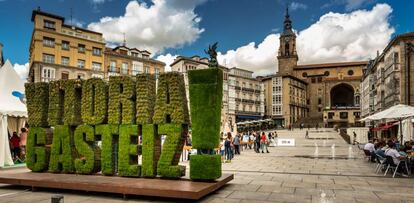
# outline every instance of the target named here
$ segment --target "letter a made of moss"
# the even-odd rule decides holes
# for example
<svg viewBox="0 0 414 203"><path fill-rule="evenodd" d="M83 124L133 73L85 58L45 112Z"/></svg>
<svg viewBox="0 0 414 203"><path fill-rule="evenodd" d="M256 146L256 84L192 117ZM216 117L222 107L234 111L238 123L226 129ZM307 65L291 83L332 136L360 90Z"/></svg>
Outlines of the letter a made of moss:
<svg viewBox="0 0 414 203"><path fill-rule="evenodd" d="M189 71L189 83L190 105L192 124L192 147L199 150L211 150L219 146L219 138L223 89L223 71L217 68L208 68L210 69L196 70ZM221 159L220 155L192 155L190 161L190 178L197 180L213 180L219 178L221 175Z"/></svg>
<svg viewBox="0 0 414 203"><path fill-rule="evenodd" d="M51 136L47 136L47 133L51 133L50 132L46 130L50 130L39 127L31 127L27 138L27 145L26 163L27 167L34 172L42 172L47 170L49 161L50 148L48 148L45 146L51 143Z"/></svg>
<svg viewBox="0 0 414 203"><path fill-rule="evenodd" d="M82 123L81 112L82 80L76 79L71 80L67 80L55 81L50 82L49 91L49 125L53 126L65 124L64 125L76 126Z"/></svg>
<svg viewBox="0 0 414 203"><path fill-rule="evenodd" d="M161 154L158 163L157 170L157 174L162 177L169 178L177 178L181 177L185 175L185 166L178 165L181 154L183 149L184 141L183 137L184 129L183 124L159 124L158 127L158 135L167 135L163 145Z"/></svg>
<svg viewBox="0 0 414 203"><path fill-rule="evenodd" d="M148 124L142 126L142 163L141 176L146 177L155 177L157 174L157 163L159 159L161 148L161 142L160 137L157 133L157 130L156 125Z"/></svg>
<svg viewBox="0 0 414 203"><path fill-rule="evenodd" d="M76 173L81 174L92 174L100 171L100 159L96 159L100 157L100 149L94 145L95 138L94 127L87 125L81 125L76 128L74 135L74 143L79 157L75 161L75 165Z"/></svg>
<svg viewBox="0 0 414 203"><path fill-rule="evenodd" d="M121 176L135 177L140 176L141 168L138 164L138 125L120 125L119 130L119 147L118 170L118 175Z"/></svg>
<svg viewBox="0 0 414 203"><path fill-rule="evenodd" d="M55 126L53 137L53 139L49 164L49 171L55 173L61 173L59 172L67 173L74 173L74 165L73 161L74 153L73 148L74 150L73 139L73 131L70 126L64 125Z"/></svg>
<svg viewBox="0 0 414 203"><path fill-rule="evenodd" d="M135 124L135 112L136 114L135 105L135 83L132 77L128 76L111 76L109 79L109 93L108 116L108 124Z"/></svg>
<svg viewBox="0 0 414 203"><path fill-rule="evenodd" d="M26 103L28 112L28 122L31 127L47 127L48 123L47 119L48 117L49 93L49 84L44 82L37 83L25 83L25 93L27 101Z"/></svg>
<svg viewBox="0 0 414 203"><path fill-rule="evenodd" d="M155 77L154 75L146 74L139 74L138 76L137 74L136 91L136 111L137 123L140 124L148 124L152 123L152 118L154 113L154 109L156 93L156 82Z"/></svg>
<svg viewBox="0 0 414 203"><path fill-rule="evenodd" d="M102 174L111 176L116 174L116 168L117 164L116 159L118 158L117 155L116 147L114 146L119 146L118 143L118 125L97 125L95 128L95 133L96 135L100 135L102 140L101 162L101 164Z"/></svg>
<svg viewBox="0 0 414 203"><path fill-rule="evenodd" d="M96 78L91 78L86 80L82 86L82 121L89 125L93 125L104 124L107 119L107 109L108 91L108 87L106 83L102 79Z"/></svg>
<svg viewBox="0 0 414 203"><path fill-rule="evenodd" d="M168 72L166 73L161 73L158 82L158 86L157 95L154 113L153 120L155 124L169 123L182 124L189 124L189 119L187 101L185 88L183 75L181 73L173 72Z"/></svg>

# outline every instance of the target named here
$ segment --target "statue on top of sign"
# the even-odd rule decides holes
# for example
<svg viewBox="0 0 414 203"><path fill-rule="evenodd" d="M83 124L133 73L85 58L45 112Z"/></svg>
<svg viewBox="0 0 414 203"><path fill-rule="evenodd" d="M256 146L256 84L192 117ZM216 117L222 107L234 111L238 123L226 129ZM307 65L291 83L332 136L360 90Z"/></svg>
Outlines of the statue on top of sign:
<svg viewBox="0 0 414 203"><path fill-rule="evenodd" d="M204 50L204 52L210 56L209 63L209 67L211 68L218 67L219 63L218 65L217 57L217 53L216 49L217 49L218 42L214 43L213 45L209 45L209 46L208 50Z"/></svg>

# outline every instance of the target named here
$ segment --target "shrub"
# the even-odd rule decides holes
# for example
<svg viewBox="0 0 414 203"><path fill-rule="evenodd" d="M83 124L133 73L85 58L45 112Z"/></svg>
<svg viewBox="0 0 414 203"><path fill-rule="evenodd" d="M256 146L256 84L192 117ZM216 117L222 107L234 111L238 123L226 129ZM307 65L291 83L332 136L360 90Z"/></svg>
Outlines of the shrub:
<svg viewBox="0 0 414 203"><path fill-rule="evenodd" d="M109 79L109 93L108 116L108 124L135 124L135 112L136 114L135 105L135 83L132 77L128 76L119 76L115 77L111 76Z"/></svg>
<svg viewBox="0 0 414 203"><path fill-rule="evenodd" d="M107 119L107 113L108 91L108 87L106 83L102 79L96 78L90 78L83 83L82 90L82 119L86 124L93 125L104 124Z"/></svg>
<svg viewBox="0 0 414 203"><path fill-rule="evenodd" d="M133 177L140 176L141 166L138 165L138 125L120 125L119 130L119 145L118 168L118 175L123 176L128 176Z"/></svg>
<svg viewBox="0 0 414 203"><path fill-rule="evenodd" d="M223 71L217 68L208 68L210 69L194 70L189 71L189 83L190 105L192 124L192 146L197 149L215 149L219 144L219 139L221 116L221 112L223 89Z"/></svg>
<svg viewBox="0 0 414 203"><path fill-rule="evenodd" d="M49 161L50 148L46 147L46 145L50 144L52 139L48 139L48 135L47 137L46 134L51 132L46 132L46 129L39 127L31 127L27 138L27 145L26 164L28 168L34 172L42 172L47 170Z"/></svg>
<svg viewBox="0 0 414 203"><path fill-rule="evenodd" d="M167 73L161 73L159 77L157 95L153 119L153 123L158 124L166 123L185 124L189 124L189 119L187 101L183 75L179 73L175 72L169 72Z"/></svg>
<svg viewBox="0 0 414 203"><path fill-rule="evenodd" d="M143 145L142 154L142 163L141 176L146 177L155 177L157 173L157 163L159 159L161 147L161 142L160 137L157 133L157 131L156 126L155 126L151 124L145 124L147 125L142 125L142 147Z"/></svg>
<svg viewBox="0 0 414 203"><path fill-rule="evenodd" d="M159 159L157 169L157 174L163 177L168 178L178 178L185 175L185 166L178 165L183 148L184 142L183 136L184 130L182 124L159 124L158 127L158 135L167 135L162 148L162 152Z"/></svg>
<svg viewBox="0 0 414 203"><path fill-rule="evenodd" d="M28 122L31 127L48 127L48 122L47 120L48 116L49 94L49 84L44 82L37 83L25 83L25 93L27 101L26 103L28 112Z"/></svg>
<svg viewBox="0 0 414 203"><path fill-rule="evenodd" d="M194 180L200 180L204 181L209 180L214 180L221 177L222 174L221 169L221 155L192 155L190 161L190 178Z"/></svg>
<svg viewBox="0 0 414 203"><path fill-rule="evenodd" d="M73 148L73 130L67 125L60 125L56 126L55 125L53 140L52 144L51 151L49 166L49 171L55 173L63 172L64 173L73 173L74 171L73 157L74 153L72 150Z"/></svg>
<svg viewBox="0 0 414 203"><path fill-rule="evenodd" d="M136 122L140 124L148 124L152 123L152 119L154 112L155 99L156 95L155 91L156 85L155 77L154 75L146 74L139 74L138 76L137 74L136 91L137 96L136 101L136 117L137 121Z"/></svg>
<svg viewBox="0 0 414 203"><path fill-rule="evenodd" d="M116 139L114 138L118 137L118 125L97 125L95 128L95 135L101 135L102 144L101 159L101 171L103 175L109 175L111 176L116 174L116 166L117 162L115 160L117 159L116 155L117 153L114 149L113 143Z"/></svg>
<svg viewBox="0 0 414 203"><path fill-rule="evenodd" d="M79 157L75 159L75 165L76 173L83 174L92 174L100 171L100 160L95 159L101 154L95 152L101 152L94 144L95 138L94 127L87 125L81 125L76 128L74 135L74 143L79 156Z"/></svg>

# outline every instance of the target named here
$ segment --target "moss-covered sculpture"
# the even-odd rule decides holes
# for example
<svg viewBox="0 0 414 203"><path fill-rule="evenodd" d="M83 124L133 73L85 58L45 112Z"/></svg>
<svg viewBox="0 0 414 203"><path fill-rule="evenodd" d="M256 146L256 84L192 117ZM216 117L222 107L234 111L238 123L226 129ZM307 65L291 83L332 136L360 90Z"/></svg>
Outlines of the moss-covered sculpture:
<svg viewBox="0 0 414 203"><path fill-rule="evenodd" d="M27 102L26 102L28 113L28 122L31 127L45 127L49 126L47 120L48 116L49 96L49 84L44 82L37 83L25 83L25 93Z"/></svg>
<svg viewBox="0 0 414 203"><path fill-rule="evenodd" d="M156 82L155 77L154 75L146 74L138 74L136 80L136 122L139 124L148 124L152 123L152 118L154 113L154 109L156 93Z"/></svg>
<svg viewBox="0 0 414 203"><path fill-rule="evenodd" d="M157 127L151 124L145 124L147 125L142 125L142 163L141 176L146 177L155 177L157 174L157 162L158 162L161 151L161 142L160 137L157 133Z"/></svg>
<svg viewBox="0 0 414 203"><path fill-rule="evenodd" d="M101 137L102 142L101 157L101 171L103 175L106 175L111 176L116 174L117 164L117 158L118 158L116 150L117 150L119 135L118 137L119 130L118 125L112 125L106 124L108 125L97 125L95 128L95 135L100 135Z"/></svg>
<svg viewBox="0 0 414 203"><path fill-rule="evenodd" d="M135 177L140 176L141 167L138 163L138 125L120 125L119 130L119 147L118 170L118 175L121 176Z"/></svg>
<svg viewBox="0 0 414 203"><path fill-rule="evenodd" d="M189 119L187 101L185 88L183 75L179 73L175 72L166 72L168 73L163 73L159 76L157 94L155 107L153 119L153 123L158 124L166 123L185 124L189 124Z"/></svg>
<svg viewBox="0 0 414 203"><path fill-rule="evenodd" d="M49 165L49 171L55 173L74 173L74 164L73 162L74 152L71 150L74 149L73 138L73 130L70 126L64 125L56 125L54 131L53 140L51 150Z"/></svg>
<svg viewBox="0 0 414 203"><path fill-rule="evenodd" d="M74 143L79 157L75 159L75 165L76 173L81 174L92 174L100 171L100 160L96 159L100 156L100 149L94 145L95 138L94 127L87 125L81 125L76 128L74 135Z"/></svg>
<svg viewBox="0 0 414 203"><path fill-rule="evenodd" d="M87 80L86 80L82 86L82 118L83 122L89 125L93 125L104 124L107 120L107 114L108 92L108 87L106 83L102 79L96 78L92 78Z"/></svg>
<svg viewBox="0 0 414 203"><path fill-rule="evenodd" d="M190 161L190 178L194 180L198 180L202 181L205 180L207 181L216 179L221 177L222 174L221 169L221 155L192 155Z"/></svg>
<svg viewBox="0 0 414 203"><path fill-rule="evenodd" d="M46 145L50 144L51 142L50 136L47 136L47 133L51 133L47 129L39 127L31 127L27 138L26 151L27 151L26 158L26 164L28 168L34 172L40 172L47 171L49 162L50 149Z"/></svg>
<svg viewBox="0 0 414 203"><path fill-rule="evenodd" d="M185 126L181 124L159 124L158 127L158 135L167 135L163 145L161 154L158 162L157 169L157 174L162 177L169 178L178 178L185 175L185 166L178 165L182 151L184 143L183 135Z"/></svg>
<svg viewBox="0 0 414 203"><path fill-rule="evenodd" d="M133 78L129 76L116 76L118 77L111 76L109 79L109 93L108 116L108 124L135 124L135 116L136 112L135 107L135 82Z"/></svg>

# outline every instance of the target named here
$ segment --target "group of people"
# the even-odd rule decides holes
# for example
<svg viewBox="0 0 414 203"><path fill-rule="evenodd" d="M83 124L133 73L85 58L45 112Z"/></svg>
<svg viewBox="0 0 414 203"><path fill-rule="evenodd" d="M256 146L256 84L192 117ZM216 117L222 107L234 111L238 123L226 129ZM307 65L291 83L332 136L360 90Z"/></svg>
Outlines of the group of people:
<svg viewBox="0 0 414 203"><path fill-rule="evenodd" d="M222 157L222 162L231 162L235 155L240 155L240 151L248 149L254 149L256 153L269 153L268 146L269 148L270 144L275 142L274 139L278 137L276 131L267 133L263 132L259 132L251 131L252 132L239 133L234 136L229 131L226 135L222 133L220 145L220 153Z"/></svg>
<svg viewBox="0 0 414 203"><path fill-rule="evenodd" d="M400 162L405 161L408 154L412 152L414 147L414 141L407 141L402 145L396 138L389 139L375 139L371 140L366 144L365 144L363 150L371 155L370 161L374 162L378 161L378 157L385 158L388 156L392 158L394 165L398 165L403 166L405 164L400 164ZM396 171L403 175L408 174L408 171L404 171L406 167L398 167Z"/></svg>
<svg viewBox="0 0 414 203"><path fill-rule="evenodd" d="M26 146L28 130L25 128L21 128L20 133L14 132L13 133L11 136L9 134L9 141L12 158L15 164L16 163L21 163L25 161L26 151Z"/></svg>

